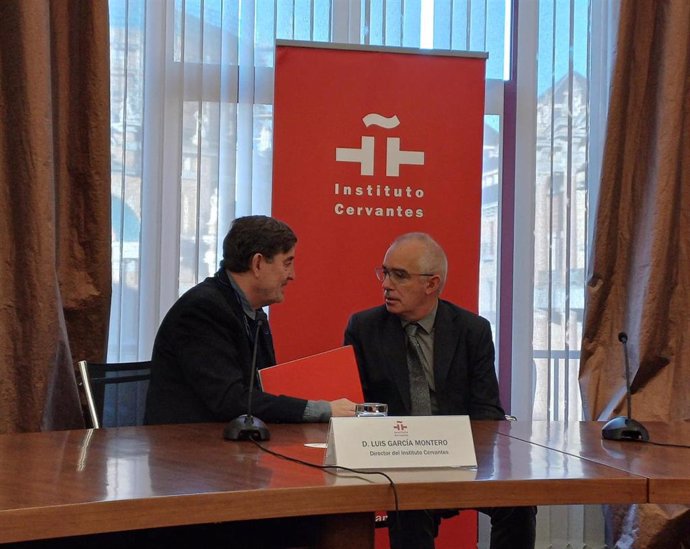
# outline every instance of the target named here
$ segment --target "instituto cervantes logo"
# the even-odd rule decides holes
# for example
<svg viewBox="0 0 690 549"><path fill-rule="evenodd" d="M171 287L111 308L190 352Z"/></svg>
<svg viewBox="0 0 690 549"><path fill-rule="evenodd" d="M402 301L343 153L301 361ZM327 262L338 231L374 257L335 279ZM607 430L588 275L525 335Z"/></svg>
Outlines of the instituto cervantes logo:
<svg viewBox="0 0 690 549"><path fill-rule="evenodd" d="M335 183L334 194L338 196L382 199L386 203L379 205L346 205L341 202L336 203L334 210L337 215L377 217L397 217L420 218L424 216L423 208L412 208L408 206L409 202L424 199L424 189L403 184L395 185L384 183L372 183L366 180L358 185ZM361 148L336 147L336 162L359 163L359 175L366 178L380 176L375 169L375 160L376 138L372 136L361 135ZM400 178L400 166L423 166L425 162L425 151L401 150L401 137L392 136L385 139L386 154L385 177ZM388 117L375 113L369 113L361 119L366 127L376 126L389 130L396 128L401 124L397 115Z"/></svg>
<svg viewBox="0 0 690 549"><path fill-rule="evenodd" d="M343 162L354 162L360 164L360 174L364 176L374 176L374 168L375 138L370 136L361 136L361 148L336 148L336 161ZM399 177L399 170L401 165L424 165L424 151L400 151L400 137L389 137L385 140L387 144L386 157L386 176L393 177ZM397 115L387 118L379 114L372 113L365 116L363 120L366 127L377 126L387 129L396 128L400 123Z"/></svg>
<svg viewBox="0 0 690 549"><path fill-rule="evenodd" d="M409 436L407 424L405 423L401 420L397 420L394 424L393 427L394 433L393 431L394 436Z"/></svg>

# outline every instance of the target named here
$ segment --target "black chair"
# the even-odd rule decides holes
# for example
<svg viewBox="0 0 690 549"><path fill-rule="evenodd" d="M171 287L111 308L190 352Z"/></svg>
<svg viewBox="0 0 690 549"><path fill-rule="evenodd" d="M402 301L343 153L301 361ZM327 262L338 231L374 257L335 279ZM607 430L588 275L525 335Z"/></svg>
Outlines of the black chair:
<svg viewBox="0 0 690 549"><path fill-rule="evenodd" d="M150 376L151 361L117 363L97 363L85 361L78 361L78 368L81 379L79 384L83 388L92 428L138 425L143 424L144 404Z"/></svg>

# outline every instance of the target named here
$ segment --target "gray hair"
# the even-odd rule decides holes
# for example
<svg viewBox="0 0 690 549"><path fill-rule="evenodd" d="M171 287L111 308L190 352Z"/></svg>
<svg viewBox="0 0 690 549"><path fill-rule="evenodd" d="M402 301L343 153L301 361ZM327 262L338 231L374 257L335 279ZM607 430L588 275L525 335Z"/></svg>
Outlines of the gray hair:
<svg viewBox="0 0 690 549"><path fill-rule="evenodd" d="M438 274L440 278L439 294L443 289L447 280L448 264L447 257L443 249L429 234L421 232L411 232L399 236L392 242L391 248L404 242L413 241L417 241L423 245L424 251L418 259L420 272Z"/></svg>

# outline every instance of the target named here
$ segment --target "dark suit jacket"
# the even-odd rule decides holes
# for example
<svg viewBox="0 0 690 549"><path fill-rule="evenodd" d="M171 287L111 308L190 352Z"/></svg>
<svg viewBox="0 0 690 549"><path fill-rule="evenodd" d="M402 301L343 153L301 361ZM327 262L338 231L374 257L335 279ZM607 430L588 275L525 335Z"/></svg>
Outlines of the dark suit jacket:
<svg viewBox="0 0 690 549"><path fill-rule="evenodd" d="M498 384L494 368L495 355L490 326L487 320L444 300L439 300L434 329L434 377L439 413L443 415L468 415L473 419L504 419L504 413L499 400ZM350 319L345 334L345 344L353 345L357 359L364 396L367 401L388 403L390 415L410 415L409 377L406 356L406 336L399 317L389 313L383 305L353 315Z"/></svg>
<svg viewBox="0 0 690 549"><path fill-rule="evenodd" d="M220 270L214 277L210 277L185 293L173 306L165 317L158 331L153 347L151 379L147 395L145 424L227 421L247 412L252 352L252 345L248 333L245 315L225 272ZM255 387L251 414L267 422L301 422L307 400L263 393ZM257 364L259 368L276 364L270 330L267 325L261 333ZM252 337L255 330L250 326Z"/></svg>

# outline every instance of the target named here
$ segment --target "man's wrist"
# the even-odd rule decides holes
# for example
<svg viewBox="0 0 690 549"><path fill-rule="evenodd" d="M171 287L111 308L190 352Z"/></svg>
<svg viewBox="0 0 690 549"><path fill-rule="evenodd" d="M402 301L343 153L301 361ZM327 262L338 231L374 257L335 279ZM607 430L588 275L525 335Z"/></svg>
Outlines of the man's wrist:
<svg viewBox="0 0 690 549"><path fill-rule="evenodd" d="M303 421L308 422L327 422L330 418L332 414L330 403L328 401L320 400L309 400L305 408L303 415Z"/></svg>

